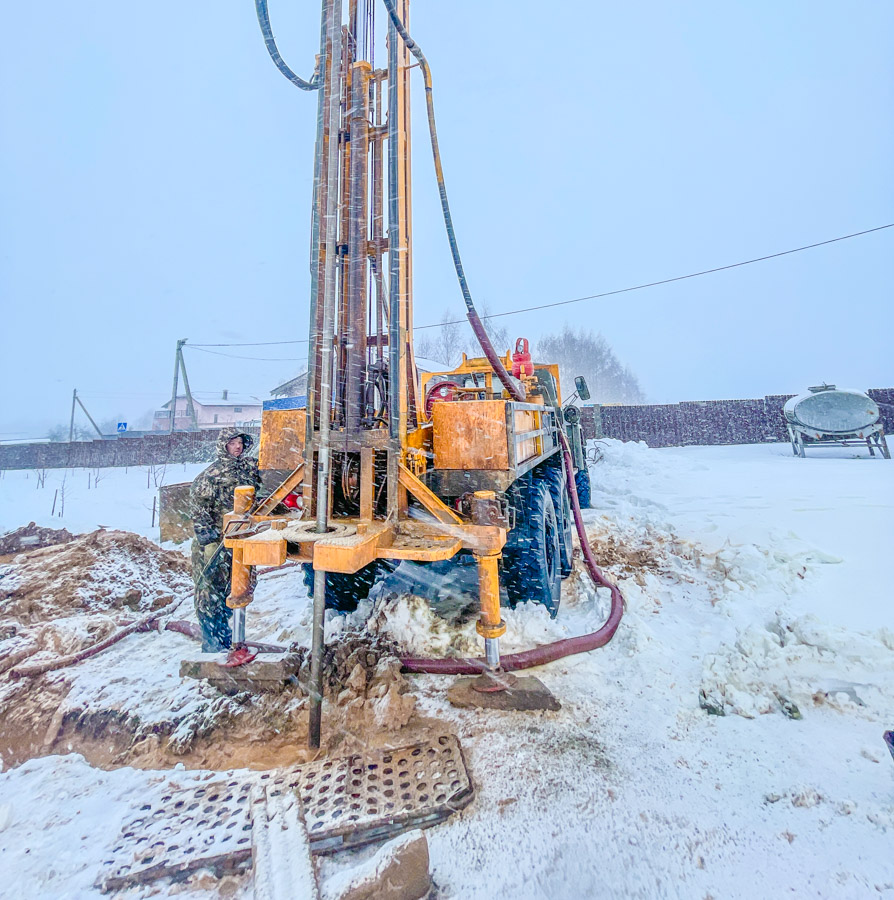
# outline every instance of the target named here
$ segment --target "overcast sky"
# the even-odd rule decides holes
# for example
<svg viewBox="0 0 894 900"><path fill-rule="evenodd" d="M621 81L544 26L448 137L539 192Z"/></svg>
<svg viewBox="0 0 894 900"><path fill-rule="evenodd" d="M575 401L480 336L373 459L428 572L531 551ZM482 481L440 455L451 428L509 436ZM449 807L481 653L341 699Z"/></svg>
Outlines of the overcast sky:
<svg viewBox="0 0 894 900"><path fill-rule="evenodd" d="M607 2L529 3L505 0L414 0L411 31L432 63L442 152L459 239L474 296L495 312L622 288L783 250L894 221L894 5L890 2ZM175 342L213 343L307 338L309 229L315 100L283 79L266 55L251 0L116 4L48 0L39 4L4 4L0 32L0 294L3 302L1 439L42 433L67 419L75 386L96 418L135 418L170 397ZM822 380L863 388L892 386L894 229L823 248L669 286L510 318L510 332L534 338L567 322L603 333L655 403L793 392ZM414 80L415 320L421 325L464 310L443 233L424 122L421 84ZM223 390L266 398L272 386L304 369L301 344L220 351L274 361L235 359L187 349L190 380L199 397ZM282 53L293 69L309 77L319 32L319 4L270 1L270 13Z"/></svg>

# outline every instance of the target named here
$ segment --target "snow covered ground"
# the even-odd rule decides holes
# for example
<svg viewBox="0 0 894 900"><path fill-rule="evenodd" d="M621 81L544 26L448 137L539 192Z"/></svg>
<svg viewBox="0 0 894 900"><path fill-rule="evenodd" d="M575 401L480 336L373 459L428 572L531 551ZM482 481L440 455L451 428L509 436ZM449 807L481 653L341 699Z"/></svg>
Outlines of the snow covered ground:
<svg viewBox="0 0 894 900"><path fill-rule="evenodd" d="M207 464L178 464L157 467L47 469L42 484L39 471L0 470L0 533L34 521L39 526L58 529L65 528L74 533L91 531L101 526L131 531L158 540L156 511L156 528L152 527L153 500L157 499L158 488L164 485L191 481Z"/></svg>
<svg viewBox="0 0 894 900"><path fill-rule="evenodd" d="M536 672L564 705L558 713L489 713L451 708L444 699L446 680L426 676L412 679L422 710L445 720L460 736L478 792L469 808L428 832L434 879L443 898L751 898L755 897L894 898L894 765L881 740L882 730L894 727L894 597L886 557L894 529L894 463L862 458L853 450L824 450L796 460L787 445L664 449L609 441L599 445L605 457L592 468L595 508L586 514L589 536L627 597L628 610L613 643L600 651L554 663ZM144 792L206 776L189 772L101 771L74 754L33 760L0 775L0 869L15 876L0 880L0 897L94 897L93 882L122 817ZM0 481L0 531L29 522L78 530L101 524L150 534L151 499L146 470L109 470L88 493L85 469L75 474L64 519L48 517L55 471L39 491L31 474L7 472ZM100 684L125 704L134 704L134 681L145 678L148 703L161 717L200 701L200 685L180 685L176 673L184 639L175 635L134 635L106 654L81 665L66 703L92 703ZM399 639L415 653L477 652L474 624L446 625L424 604L381 591L351 619L371 614L374 628ZM559 618L552 622L541 607L507 611L506 652L596 628L604 618L608 598L574 575L565 585ZM305 640L309 630L309 609L298 571L262 579L248 625L258 639ZM250 896L251 884L227 884L227 895ZM182 896L215 897L211 884ZM334 616L326 628L330 637L346 624ZM196 466L166 480L189 480Z"/></svg>

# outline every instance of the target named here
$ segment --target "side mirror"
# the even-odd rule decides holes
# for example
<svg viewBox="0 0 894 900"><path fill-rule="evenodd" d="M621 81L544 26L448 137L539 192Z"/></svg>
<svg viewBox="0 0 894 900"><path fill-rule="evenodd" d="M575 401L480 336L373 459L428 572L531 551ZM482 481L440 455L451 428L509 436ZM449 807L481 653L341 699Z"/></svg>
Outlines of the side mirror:
<svg viewBox="0 0 894 900"><path fill-rule="evenodd" d="M575 378L575 384L577 392L581 399L581 400L586 401L590 399L590 393L585 379L582 375Z"/></svg>

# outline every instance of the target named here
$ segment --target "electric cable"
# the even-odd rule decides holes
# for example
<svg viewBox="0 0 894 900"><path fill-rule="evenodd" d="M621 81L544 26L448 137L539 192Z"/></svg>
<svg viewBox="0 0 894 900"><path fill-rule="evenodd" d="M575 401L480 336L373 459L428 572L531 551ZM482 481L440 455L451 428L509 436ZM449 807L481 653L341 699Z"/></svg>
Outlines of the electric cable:
<svg viewBox="0 0 894 900"><path fill-rule="evenodd" d="M282 74L293 84L304 91L311 91L319 89L318 73L316 71L309 82L296 74L284 61L277 47L270 23L267 6L267 0L255 0L257 16L267 50L272 60Z"/></svg>
<svg viewBox="0 0 894 900"><path fill-rule="evenodd" d="M885 225L795 248L739 262L657 281L568 300L549 303L488 315L488 319L551 308L645 289L728 270L812 249L894 227L894 223ZM440 324L457 324L457 322L445 322ZM425 329L438 326L420 326Z"/></svg>
<svg viewBox="0 0 894 900"><path fill-rule="evenodd" d="M234 343L217 343L195 344L189 344L188 346L194 348L217 347L240 347L263 346L270 346L294 344L308 343L308 339L299 339L297 340L258 342Z"/></svg>
<svg viewBox="0 0 894 900"><path fill-rule="evenodd" d="M894 227L892 223L802 246L734 263L707 269L683 275L571 299L521 308L490 314L484 317L484 321L496 318L567 305L646 289L758 263L877 232ZM272 346L290 344L307 344L309 340L301 340L241 343L191 344L186 346L193 348L259 346ZM465 320L453 320L423 325L414 326L414 331L438 328L445 325L462 324Z"/></svg>
<svg viewBox="0 0 894 900"><path fill-rule="evenodd" d="M194 349L206 353L229 358L241 359L246 360L278 362L289 361L296 361L303 362L307 358L270 358L246 356L226 353L209 349L195 345L186 345L188 349Z"/></svg>

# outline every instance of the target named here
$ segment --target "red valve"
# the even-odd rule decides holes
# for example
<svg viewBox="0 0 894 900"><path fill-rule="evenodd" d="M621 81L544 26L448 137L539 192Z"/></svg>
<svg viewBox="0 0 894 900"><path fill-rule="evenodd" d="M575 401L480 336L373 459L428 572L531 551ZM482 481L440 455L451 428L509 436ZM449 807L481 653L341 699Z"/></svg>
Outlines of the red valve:
<svg viewBox="0 0 894 900"><path fill-rule="evenodd" d="M533 369L532 357L529 351L529 343L527 339L523 338L518 338L516 342L515 351L512 356L512 375L516 378L520 378L524 375L533 375Z"/></svg>

